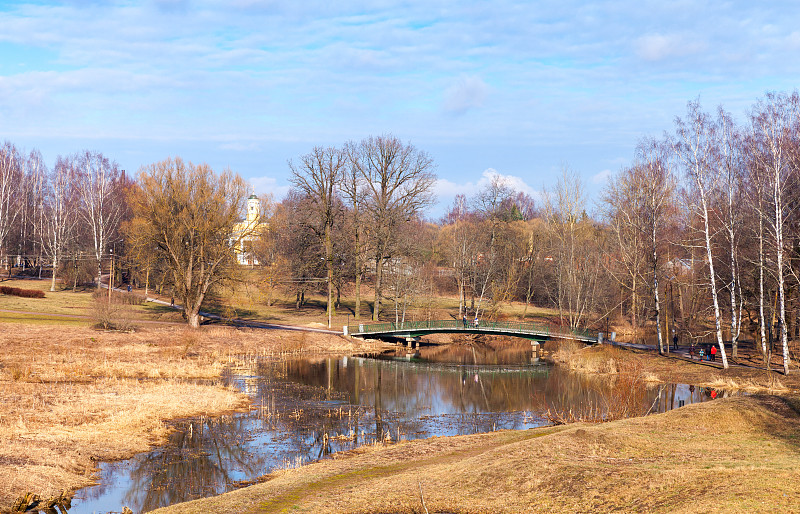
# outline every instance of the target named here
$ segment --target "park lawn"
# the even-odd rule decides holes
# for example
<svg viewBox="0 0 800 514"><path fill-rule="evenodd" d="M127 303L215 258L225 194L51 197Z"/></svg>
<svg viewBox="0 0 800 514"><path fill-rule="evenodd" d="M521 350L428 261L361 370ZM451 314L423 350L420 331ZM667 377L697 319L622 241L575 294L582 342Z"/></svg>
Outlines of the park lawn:
<svg viewBox="0 0 800 514"><path fill-rule="evenodd" d="M0 285L25 289L41 290L45 292L45 298L26 298L10 295L0 295L0 309L4 309L31 312L44 312L53 314L88 315L93 299L92 294L95 289L78 289L74 292L70 289L60 289L60 284L57 285L57 291L50 292L50 280L42 280L30 279L28 280L3 280Z"/></svg>
<svg viewBox="0 0 800 514"><path fill-rule="evenodd" d="M753 396L730 398L688 406L662 414L598 424L577 424L538 429L438 438L363 448L296 469L279 471L266 476L265 482L219 496L176 505L156 511L162 513L244 512L408 513L433 512L469 513L570 512L788 512L800 505L800 400L796 397Z"/></svg>
<svg viewBox="0 0 800 514"><path fill-rule="evenodd" d="M295 308L295 295L275 289L270 294L266 293L257 271L244 271L244 279L233 286L223 288L204 306L204 310L225 317L232 318L236 317L250 320L301 325L327 326L326 299L325 294L309 291L305 295L305 305L300 309ZM458 297L438 296L411 303L406 312L406 320L423 320L458 319ZM499 314L500 319L521 320L525 313L525 321L535 321L540 322L555 319L558 314L557 309L543 308L529 305L526 311L524 304L520 302L509 302L502 305ZM353 292L348 290L341 298L341 302L332 319L332 326L338 329L349 322L354 323L355 301ZM374 298L374 293L369 283L364 283L362 287L361 322L369 322L371 318L371 308ZM386 299L383 306L383 319L394 319L394 304Z"/></svg>

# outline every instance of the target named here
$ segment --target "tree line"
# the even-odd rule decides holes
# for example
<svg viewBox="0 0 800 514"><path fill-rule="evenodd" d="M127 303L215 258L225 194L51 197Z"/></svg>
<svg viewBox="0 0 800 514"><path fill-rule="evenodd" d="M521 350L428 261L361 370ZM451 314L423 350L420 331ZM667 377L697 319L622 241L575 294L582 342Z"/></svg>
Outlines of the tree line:
<svg viewBox="0 0 800 514"><path fill-rule="evenodd" d="M66 279L74 283L100 279L102 259L116 246L123 247L120 231L121 222L128 216L126 196L133 182L117 163L98 152L84 151L69 156L58 156L54 165L49 167L38 150L24 152L8 141L0 149L0 259L4 268L10 272L13 267L23 270L33 268L41 277L42 269L48 268L53 292L60 271Z"/></svg>
<svg viewBox="0 0 800 514"><path fill-rule="evenodd" d="M98 283L104 258L116 244L131 280L164 290L182 301L189 324L198 325L198 312L209 292L242 274L232 251L244 239L255 239L246 249L252 256L265 289L292 293L297 309L304 307L307 293L325 294L329 325L343 295L353 299L353 317L402 321L409 317L434 316L441 294L458 297L458 317L497 318L511 301L520 304L523 320L533 306L553 308L557 322L572 329L627 330L633 339L654 341L663 352L675 336L684 341L715 341L727 367L725 340L736 358L740 339L751 337L769 360L775 340L788 371L791 340L800 336L800 139L800 100L795 93L766 93L739 121L721 107L709 113L695 100L663 135L640 140L631 164L617 171L594 203L590 203L581 179L565 167L554 185L535 200L496 175L474 196L458 195L440 220L425 219L426 209L434 202L435 164L429 154L392 135L374 136L333 147L318 147L290 162L292 189L280 202L264 201L258 234L246 233L238 223L247 197L246 183L235 173L170 159L142 168L134 181L102 154L89 151L61 158L48 170L37 151L24 155L8 142L0 150L0 256L7 267L49 267L55 276L67 272L71 256L90 262Z"/></svg>

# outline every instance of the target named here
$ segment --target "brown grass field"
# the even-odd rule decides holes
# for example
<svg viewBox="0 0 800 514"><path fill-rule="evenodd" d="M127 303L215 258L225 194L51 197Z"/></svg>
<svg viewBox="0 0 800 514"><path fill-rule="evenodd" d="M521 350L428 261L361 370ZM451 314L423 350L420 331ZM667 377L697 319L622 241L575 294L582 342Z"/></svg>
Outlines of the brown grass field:
<svg viewBox="0 0 800 514"><path fill-rule="evenodd" d="M84 326L44 324L0 323L0 511L7 511L15 499L31 491L46 498L93 483L96 461L126 458L163 442L168 434L166 420L203 415L219 415L229 411L249 408L246 395L207 382L217 377L225 366L243 358L354 352L375 349L375 344L348 340L334 335L286 331L241 330L228 327L205 327L197 332L179 326L150 326L133 333L99 331L88 327Z"/></svg>
<svg viewBox="0 0 800 514"><path fill-rule="evenodd" d="M784 396L748 396L692 405L664 414L600 424L581 424L370 446L294 470L274 472L262 483L218 497L170 507L171 512L588 512L616 510L626 512L789 512L800 506L800 399L800 374L780 375L758 369L756 357L745 355L739 361L751 365L725 371L706 363L611 346L589 347L548 343L545 347L555 362L581 373L606 374L635 371L640 380L687 383L730 389L779 392ZM193 332L180 324L180 315L157 305L130 306L126 311L136 331L116 332L95 329L93 292L64 290L35 299L0 296L0 512L8 511L13 501L29 491L49 498L94 483L97 461L125 458L163 442L168 434L167 420L203 415L213 416L250 407L245 396L214 383L224 367L242 360L316 354L347 354L383 348L382 344L350 340L330 334L275 330L256 330L210 325ZM241 299L243 307L232 314L265 321L323 327L324 311L318 303L298 312L287 302L265 308L257 298ZM452 300L440 299L428 306L435 318L445 317L454 309ZM8 286L48 288L49 282L7 281ZM347 307L343 307L334 321L338 327L347 321ZM530 317L547 317L547 312L530 310Z"/></svg>

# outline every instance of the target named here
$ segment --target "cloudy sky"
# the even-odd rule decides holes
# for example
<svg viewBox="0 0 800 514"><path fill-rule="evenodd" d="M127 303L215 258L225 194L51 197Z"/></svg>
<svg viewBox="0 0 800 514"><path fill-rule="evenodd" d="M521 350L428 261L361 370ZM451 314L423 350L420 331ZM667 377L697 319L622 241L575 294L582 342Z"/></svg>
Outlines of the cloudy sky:
<svg viewBox="0 0 800 514"><path fill-rule="evenodd" d="M798 87L800 63L800 3L791 2L621 0L588 2L566 0L519 2L500 0L489 2L417 0L331 1L232 0L225 2L166 0L115 2L77 0L71 1L0 2L0 136L28 150L37 147L52 166L56 156L84 149L100 150L130 171L172 155L220 169L229 167L249 180L258 192L272 192L279 198L287 189L288 162L313 149L388 132L428 152L437 164L439 205L430 215L438 215L457 192L472 194L495 173L509 177L518 188L531 194L554 185L560 169L566 165L585 179L590 196L596 196L608 176L630 161L637 139L672 129L674 116L684 114L687 101L698 98L709 111L720 104L743 119L752 103L769 90L790 91Z"/></svg>

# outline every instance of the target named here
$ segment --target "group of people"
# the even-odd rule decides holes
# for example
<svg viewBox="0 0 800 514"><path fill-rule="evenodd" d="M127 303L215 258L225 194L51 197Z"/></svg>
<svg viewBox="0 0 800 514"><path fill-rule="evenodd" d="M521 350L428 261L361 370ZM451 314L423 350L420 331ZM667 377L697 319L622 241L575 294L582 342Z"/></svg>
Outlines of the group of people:
<svg viewBox="0 0 800 514"><path fill-rule="evenodd" d="M717 346L712 344L707 344L700 347L698 354L701 361L706 360L714 362L716 361L716 357L718 350ZM690 352L690 356L693 360L694 356L694 345L691 346Z"/></svg>
<svg viewBox="0 0 800 514"><path fill-rule="evenodd" d="M468 322L466 314L464 314L462 318L463 326L466 330L470 325L476 328L480 327L479 326L479 320L476 316L472 322Z"/></svg>

